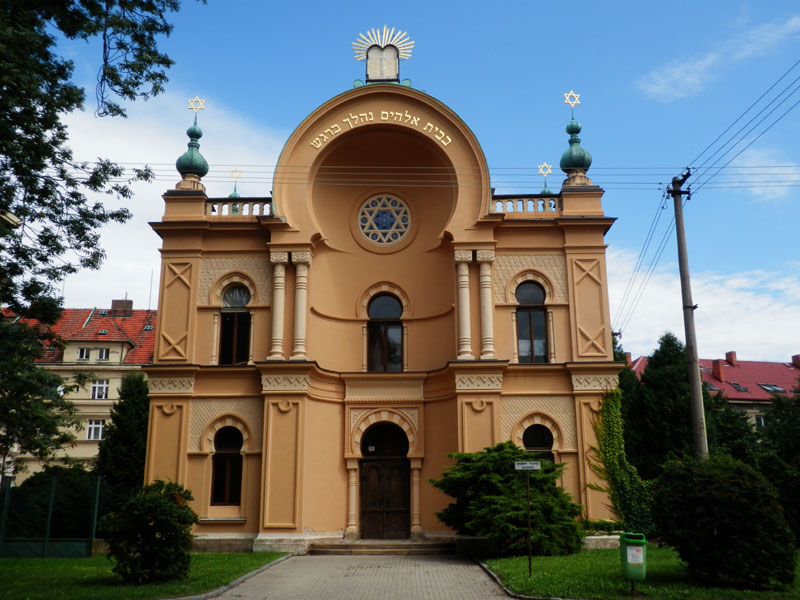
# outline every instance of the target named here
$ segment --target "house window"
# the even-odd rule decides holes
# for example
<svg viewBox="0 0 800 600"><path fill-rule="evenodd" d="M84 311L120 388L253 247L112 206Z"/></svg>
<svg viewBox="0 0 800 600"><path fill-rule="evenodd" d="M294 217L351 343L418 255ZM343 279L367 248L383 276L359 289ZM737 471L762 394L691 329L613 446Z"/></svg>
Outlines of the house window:
<svg viewBox="0 0 800 600"><path fill-rule="evenodd" d="M242 474L243 458L241 451L243 444L243 437L240 430L232 426L221 427L216 434L214 440L215 452L212 459L212 482L211 505L240 505L241 501Z"/></svg>
<svg viewBox="0 0 800 600"><path fill-rule="evenodd" d="M109 360L110 352L109 348L99 348L98 351L98 360Z"/></svg>
<svg viewBox="0 0 800 600"><path fill-rule="evenodd" d="M103 439L103 435L105 424L105 420L89 420L87 428L87 440L94 440L98 441Z"/></svg>
<svg viewBox="0 0 800 600"><path fill-rule="evenodd" d="M543 460L554 462L554 455L552 450L554 439L552 433L546 426L539 424L535 424L526 428L523 434L523 445L527 451L538 453Z"/></svg>
<svg viewBox="0 0 800 600"><path fill-rule="evenodd" d="M90 348L79 348L78 355L78 360L89 360L90 356Z"/></svg>
<svg viewBox="0 0 800 600"><path fill-rule="evenodd" d="M736 390L740 392L748 392L748 387L744 386L737 382L730 382L730 385Z"/></svg>
<svg viewBox="0 0 800 600"><path fill-rule="evenodd" d="M760 415L755 415L755 423L756 427L763 427L766 423L766 418L762 415L758 414Z"/></svg>
<svg viewBox="0 0 800 600"><path fill-rule="evenodd" d="M379 294L372 299L367 307L367 311L369 319L367 333L368 370L374 372L401 372L403 367L403 326L400 320L403 310L402 303L394 296L390 294Z"/></svg>
<svg viewBox="0 0 800 600"><path fill-rule="evenodd" d="M245 364L249 359L251 316L246 307L251 297L249 290L244 285L234 284L227 288L222 296L223 306L221 313L220 347L219 354L219 364L226 365Z"/></svg>
<svg viewBox="0 0 800 600"><path fill-rule="evenodd" d="M92 382L91 393L91 399L108 399L109 383L109 379L100 379Z"/></svg>
<svg viewBox="0 0 800 600"><path fill-rule="evenodd" d="M548 363L548 349L546 327L545 291L540 284L530 281L525 281L518 286L515 293L516 298L519 305L516 311L517 341L518 347L518 359L520 363Z"/></svg>
<svg viewBox="0 0 800 600"><path fill-rule="evenodd" d="M785 389L775 384L769 384L759 383L758 385L766 391L770 393L785 393Z"/></svg>

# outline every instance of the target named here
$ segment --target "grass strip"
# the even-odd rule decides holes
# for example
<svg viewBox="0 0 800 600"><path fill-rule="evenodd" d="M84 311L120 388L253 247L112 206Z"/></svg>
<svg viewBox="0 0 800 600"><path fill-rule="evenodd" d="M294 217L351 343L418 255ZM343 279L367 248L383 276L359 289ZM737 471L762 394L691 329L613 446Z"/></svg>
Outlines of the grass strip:
<svg viewBox="0 0 800 600"><path fill-rule="evenodd" d="M520 594L544 597L582 599L615 600L630 599L630 583L622 577L619 550L589 550L574 555L551 557L533 557L532 576L528 577L528 556L487 560L487 565L501 580L508 589ZM797 577L793 586L785 591L753 591L714 587L703 587L690 579L677 553L672 549L647 546L646 581L636 583L637 596L649 600L800 600L800 560L796 567Z"/></svg>
<svg viewBox="0 0 800 600"><path fill-rule="evenodd" d="M111 571L112 564L107 557L77 558L0 558L0 570L2 577L0 588L0 599L21 600L146 600L196 595L211 591L282 556L278 553L223 554L210 553L192 554L189 577L185 580L143 585L129 585L121 583Z"/></svg>

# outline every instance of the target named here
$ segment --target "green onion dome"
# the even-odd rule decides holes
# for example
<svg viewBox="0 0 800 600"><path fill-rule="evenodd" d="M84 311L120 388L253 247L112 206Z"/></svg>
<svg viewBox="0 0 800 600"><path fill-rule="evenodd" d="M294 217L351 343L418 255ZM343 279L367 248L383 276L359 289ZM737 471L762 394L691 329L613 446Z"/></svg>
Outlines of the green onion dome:
<svg viewBox="0 0 800 600"><path fill-rule="evenodd" d="M591 154L580 146L580 139L578 136L581 130L581 125L573 118L567 125L566 132L570 134L569 144L570 146L562 155L560 162L560 168L566 173L576 170L587 171L591 165L592 161Z"/></svg>
<svg viewBox="0 0 800 600"><path fill-rule="evenodd" d="M207 162L204 157L200 154L198 141L203 134L201 129L197 124L197 118L195 114L195 119L193 125L185 132L190 139L187 151L178 158L176 162L176 168L183 178L189 175L195 175L199 177L203 177L208 173L209 167Z"/></svg>

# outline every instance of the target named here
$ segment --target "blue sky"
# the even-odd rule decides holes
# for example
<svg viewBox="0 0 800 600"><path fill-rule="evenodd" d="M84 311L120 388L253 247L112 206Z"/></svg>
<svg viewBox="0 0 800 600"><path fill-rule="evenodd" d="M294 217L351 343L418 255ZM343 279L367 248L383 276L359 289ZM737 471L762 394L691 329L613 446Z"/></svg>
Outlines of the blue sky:
<svg viewBox="0 0 800 600"><path fill-rule="evenodd" d="M416 44L410 60L401 62L401 77L452 107L473 130L481 143L498 193L537 192L543 185L535 167L545 161L556 166L568 140L564 128L571 114L562 94L574 89L581 97L574 114L583 126L582 145L594 156L589 176L605 190L604 212L618 219L607 236L612 325L623 328L623 347L635 355L649 354L666 329L683 336L674 234L670 236L633 312L629 312L641 279L634 280L633 294L623 303L624 292L655 215L661 213L641 271L646 272L672 218L671 201L660 210L663 188L686 166L725 164L759 133L764 133L713 179L690 179L697 190L685 207L700 356L714 359L733 349L742 360L786 360L800 352L800 255L797 235L800 203L800 107L790 111L800 94L780 96L781 105L728 154L714 153L764 106L800 75L800 32L800 5L793 1L615 2L406 2L402 3L324 2L282 3L210 0L207 6L187 1L174 18L175 30L162 46L175 61L165 95L130 105L128 120L94 119L92 91L99 55L96 45L75 42L62 46L76 64L75 80L88 86L87 112L69 116L76 157L92 161L98 156L155 167L159 179L136 189L131 224L109 227L103 241L109 255L102 271L81 273L65 281L66 306L104 306L127 293L139 308L156 307L156 292L149 292L152 271L157 289L160 239L146 225L162 215L161 194L178 181L173 162L186 148L185 129L192 123L186 100L197 95L206 100L206 110L200 113L201 151L212 168L206 179L209 196L227 195L232 190L231 168L245 171L238 188L243 195L268 195L271 172L284 141L310 111L364 77L364 62L355 62L351 45L359 33L386 25L405 31ZM702 152L788 70L789 74L707 152ZM555 168L548 187L558 189L563 175Z"/></svg>

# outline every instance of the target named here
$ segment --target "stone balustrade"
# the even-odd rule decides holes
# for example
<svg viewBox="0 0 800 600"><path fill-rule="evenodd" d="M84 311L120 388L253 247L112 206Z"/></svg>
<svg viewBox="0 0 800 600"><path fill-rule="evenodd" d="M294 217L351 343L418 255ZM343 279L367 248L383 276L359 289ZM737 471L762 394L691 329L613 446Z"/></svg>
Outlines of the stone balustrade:
<svg viewBox="0 0 800 600"><path fill-rule="evenodd" d="M211 199L207 200L205 213L207 217L224 218L272 216L272 203L270 198L238 198L236 199Z"/></svg>

